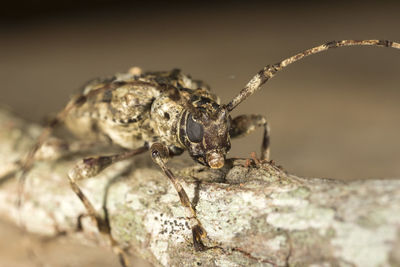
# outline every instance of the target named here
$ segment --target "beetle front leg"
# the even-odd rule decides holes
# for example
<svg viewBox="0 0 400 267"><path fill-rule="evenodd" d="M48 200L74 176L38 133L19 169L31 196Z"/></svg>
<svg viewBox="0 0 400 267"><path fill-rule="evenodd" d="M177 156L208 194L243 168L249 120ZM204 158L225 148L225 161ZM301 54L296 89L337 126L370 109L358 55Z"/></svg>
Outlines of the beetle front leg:
<svg viewBox="0 0 400 267"><path fill-rule="evenodd" d="M231 124L230 134L231 138L242 137L247 135L253 132L256 128L260 127L264 128L262 144L261 149L261 159L268 161L270 156L270 147L269 149L270 141L270 129L267 122L265 117L261 115L239 115L232 120L232 126Z"/></svg>
<svg viewBox="0 0 400 267"><path fill-rule="evenodd" d="M196 212L191 203L187 194L182 186L168 167L166 166L165 161L169 156L169 152L168 148L164 145L160 143L155 143L150 147L151 156L154 162L161 168L172 183L179 196L181 204L183 205L189 215L188 218L192 231L194 247L196 251L203 251L208 248L203 244L202 239L207 236L206 231L205 231L197 217Z"/></svg>

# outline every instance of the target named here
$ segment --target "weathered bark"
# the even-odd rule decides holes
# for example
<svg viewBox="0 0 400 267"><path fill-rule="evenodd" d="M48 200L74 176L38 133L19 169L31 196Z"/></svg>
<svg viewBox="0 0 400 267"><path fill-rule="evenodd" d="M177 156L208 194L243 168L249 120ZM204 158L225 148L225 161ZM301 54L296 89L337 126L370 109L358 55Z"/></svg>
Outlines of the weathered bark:
<svg viewBox="0 0 400 267"><path fill-rule="evenodd" d="M222 171L213 171L197 165L183 163L179 158L172 160L169 164L180 179L185 189L196 206L198 216L208 233L207 245L214 247L204 252L194 252L190 232L177 193L164 175L151 161L149 155L143 155L132 161L120 163L107 169L97 177L80 183L85 192L100 212L104 198L110 217L113 236L124 246L128 246L155 265L172 266L320 266L400 266L400 180L366 180L347 183L327 179L305 178L296 177L268 164L252 164L246 167L245 160L233 160ZM104 240L90 224L89 220L85 220L84 232L74 233L78 216L84 212L83 206L69 187L66 177L67 172L80 156L51 162L38 162L27 178L23 205L21 211L21 219L29 231L45 234L54 234L56 228L67 231L71 237L84 241L104 245ZM0 176L11 172L16 166L12 163L27 151L40 131L40 127L28 124L1 109L0 116ZM1 180L0 195L0 215L14 221L19 221L15 204L17 187L15 179Z"/></svg>

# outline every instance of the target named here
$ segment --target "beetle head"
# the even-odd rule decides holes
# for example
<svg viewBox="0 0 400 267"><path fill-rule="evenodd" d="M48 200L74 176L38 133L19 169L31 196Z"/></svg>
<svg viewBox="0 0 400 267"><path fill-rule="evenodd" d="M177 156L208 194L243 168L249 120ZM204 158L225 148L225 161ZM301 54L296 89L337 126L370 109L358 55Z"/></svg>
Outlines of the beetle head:
<svg viewBox="0 0 400 267"><path fill-rule="evenodd" d="M184 144L193 159L202 164L210 167L216 169L220 168L224 166L226 153L230 150L230 139L229 132L231 119L228 112L224 106L220 106L209 98L203 98L202 101L194 102L191 107L184 112L181 118L179 134L180 141Z"/></svg>

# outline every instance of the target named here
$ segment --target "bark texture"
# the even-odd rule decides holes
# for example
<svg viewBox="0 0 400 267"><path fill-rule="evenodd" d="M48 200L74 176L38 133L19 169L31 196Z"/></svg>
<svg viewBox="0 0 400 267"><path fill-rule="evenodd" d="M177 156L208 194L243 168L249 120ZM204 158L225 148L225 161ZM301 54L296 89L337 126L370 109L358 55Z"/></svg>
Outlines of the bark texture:
<svg viewBox="0 0 400 267"><path fill-rule="evenodd" d="M165 176L151 161L149 155L145 154L131 161L122 162L108 168L97 177L79 183L100 213L104 202L108 210L113 235L122 245L141 255L156 266L400 266L400 180L365 180L346 183L328 179L302 178L287 174L279 168L266 163L246 165L246 160L230 160L224 169L216 171L177 158L168 163L180 180L195 205L199 218L208 233L207 245L213 248L203 252L195 252L192 245L191 232L186 222L184 212L176 192ZM0 182L0 216L16 222L21 221L29 231L51 235L60 230L66 231L71 238L77 238L83 242L104 245L108 244L88 220L84 219L84 231L76 232L77 217L85 212L82 204L70 189L66 176L67 172L82 156L73 156L55 161L38 162L27 178L23 205L19 216L15 206L17 186L12 174L18 166L14 162L27 152L40 132L41 128L23 121L1 108L0 113L0 176L6 176Z"/></svg>

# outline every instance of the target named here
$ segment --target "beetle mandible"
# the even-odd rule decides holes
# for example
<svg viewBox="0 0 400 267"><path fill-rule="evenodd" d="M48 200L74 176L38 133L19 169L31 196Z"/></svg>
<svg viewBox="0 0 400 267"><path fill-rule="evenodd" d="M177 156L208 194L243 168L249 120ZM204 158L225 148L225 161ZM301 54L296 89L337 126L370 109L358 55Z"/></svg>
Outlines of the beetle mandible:
<svg viewBox="0 0 400 267"><path fill-rule="evenodd" d="M334 41L306 50L275 64L266 66L256 74L240 92L227 104L220 104L219 100L204 83L192 79L176 69L168 72L143 72L138 68L133 68L127 73L118 74L108 79L99 79L89 82L83 89L81 93L73 97L62 111L58 113L43 131L35 145L22 162L22 170L19 176L19 194L21 199L25 177L33 165L37 154L56 126L63 124L76 136L98 142L109 142L126 149L122 153L109 156L99 156L86 158L79 162L68 174L71 187L83 203L89 215L97 224L99 230L107 234L120 257L122 265L127 265L123 252L112 237L109 224L100 216L78 186L77 181L94 176L115 162L127 159L149 150L153 160L162 170L172 183L178 193L180 201L187 212L187 219L192 230L194 248L199 251L207 249L203 241L206 236L206 231L199 220L186 192L166 164L168 159L181 154L186 150L195 161L211 168L218 169L224 166L226 156L231 146L230 139L246 135L260 127L264 130L261 148L261 160L269 160L269 129L265 117L261 115L242 115L231 119L230 112L251 95L283 68L307 56L333 48L348 46L379 46L400 49L400 43L384 40L344 40Z"/></svg>

